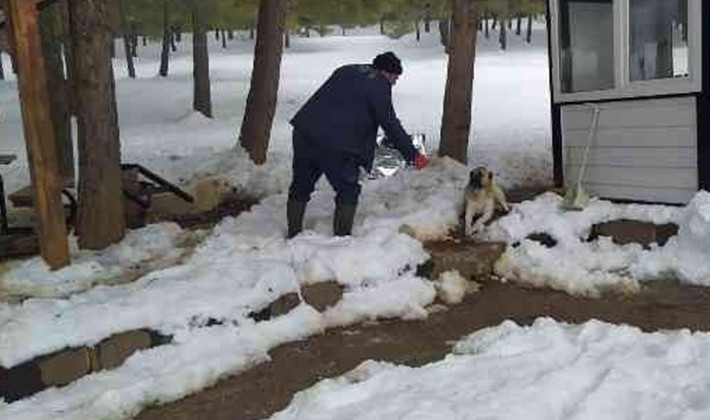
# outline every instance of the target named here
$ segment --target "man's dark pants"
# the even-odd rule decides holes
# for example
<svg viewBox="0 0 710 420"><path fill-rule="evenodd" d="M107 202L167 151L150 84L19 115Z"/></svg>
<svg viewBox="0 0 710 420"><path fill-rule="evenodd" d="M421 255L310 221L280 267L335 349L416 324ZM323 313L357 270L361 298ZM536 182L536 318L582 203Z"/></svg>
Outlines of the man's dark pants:
<svg viewBox="0 0 710 420"><path fill-rule="evenodd" d="M335 236L341 236L350 235L354 216L361 188L359 183L360 165L356 155L318 146L306 136L294 129L293 136L293 177L289 192L288 222L289 226L289 237L295 236L302 228L303 213L318 180L324 174L336 193L336 209L333 223Z"/></svg>

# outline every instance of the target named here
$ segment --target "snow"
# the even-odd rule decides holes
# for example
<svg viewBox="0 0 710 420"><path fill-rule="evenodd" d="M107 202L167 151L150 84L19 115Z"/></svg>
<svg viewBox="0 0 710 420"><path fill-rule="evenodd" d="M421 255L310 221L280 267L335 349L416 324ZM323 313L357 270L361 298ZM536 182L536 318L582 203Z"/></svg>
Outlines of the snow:
<svg viewBox="0 0 710 420"><path fill-rule="evenodd" d="M416 368L375 361L366 361L352 371L338 378L322 380L311 388L297 394L287 408L271 417L272 420L336 420L405 418L410 419L626 419L700 419L710 417L710 406L706 397L710 380L706 367L710 361L710 334L682 331L645 333L636 328L591 321L582 325L569 325L541 317L530 327L518 326L509 320L498 326L479 331L461 340L444 360Z"/></svg>

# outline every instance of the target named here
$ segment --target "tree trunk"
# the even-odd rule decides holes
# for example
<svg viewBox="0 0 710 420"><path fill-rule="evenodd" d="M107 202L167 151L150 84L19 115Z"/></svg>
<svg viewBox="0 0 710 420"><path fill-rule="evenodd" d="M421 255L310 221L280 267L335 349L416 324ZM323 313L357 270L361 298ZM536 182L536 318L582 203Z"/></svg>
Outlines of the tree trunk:
<svg viewBox="0 0 710 420"><path fill-rule="evenodd" d="M170 37L169 25L168 20L168 0L163 0L163 38L161 54L160 66L159 71L159 75L163 77L167 77L169 69Z"/></svg>
<svg viewBox="0 0 710 420"><path fill-rule="evenodd" d="M385 20L384 16L381 16L380 20L379 31L380 29L380 34L383 35L385 34Z"/></svg>
<svg viewBox="0 0 710 420"><path fill-rule="evenodd" d="M526 43L530 44L531 43L532 29L532 15L528 15L527 19L526 38Z"/></svg>
<svg viewBox="0 0 710 420"><path fill-rule="evenodd" d="M74 82L74 55L72 45L68 0L61 0L56 3L61 20L62 28L62 47L66 72L66 87L65 91L69 115L76 115L76 104Z"/></svg>
<svg viewBox="0 0 710 420"><path fill-rule="evenodd" d="M485 33L485 38L488 39L490 38L489 23L489 16L487 13L485 16L485 23L484 21L485 29L484 27Z"/></svg>
<svg viewBox="0 0 710 420"><path fill-rule="evenodd" d="M177 52L176 36L174 32L171 30L169 35L171 51L173 52Z"/></svg>
<svg viewBox="0 0 710 420"><path fill-rule="evenodd" d="M416 41L421 41L421 32L419 20L415 20L414 23L416 35Z"/></svg>
<svg viewBox="0 0 710 420"><path fill-rule="evenodd" d="M426 3L426 8L424 16L424 29L425 33L430 33L431 29L431 16L430 5Z"/></svg>
<svg viewBox="0 0 710 420"><path fill-rule="evenodd" d="M175 41L178 43L181 43L182 41L182 26L180 25L176 25L174 28Z"/></svg>
<svg viewBox="0 0 710 420"><path fill-rule="evenodd" d="M2 52L0 52L0 80L5 80L5 76L3 64L2 57Z"/></svg>
<svg viewBox="0 0 710 420"><path fill-rule="evenodd" d="M469 163L467 153L471 122L472 95L477 34L476 25L476 8L473 0L453 0L453 26L449 56L443 112L439 156L448 156L465 164Z"/></svg>
<svg viewBox="0 0 710 420"><path fill-rule="evenodd" d="M497 25L498 23L497 19L497 15L493 15L493 21L491 26L491 30L496 30Z"/></svg>
<svg viewBox="0 0 710 420"><path fill-rule="evenodd" d="M249 27L249 38L250 40L254 40L255 36L255 29L253 25Z"/></svg>
<svg viewBox="0 0 710 420"><path fill-rule="evenodd" d="M287 0L260 0L259 7L257 33L251 82L240 132L240 142L243 147L250 152L252 160L257 164L265 163L276 105L280 75L280 71L283 43L283 36L287 5Z"/></svg>
<svg viewBox="0 0 710 420"><path fill-rule="evenodd" d="M134 62L134 54L132 48L132 43L128 28L126 22L125 16L125 12L123 6L124 0L118 0L118 4L121 24L123 35L123 40L128 76L133 79L137 78L136 77Z"/></svg>
<svg viewBox="0 0 710 420"><path fill-rule="evenodd" d="M521 15L517 15L516 22L516 30L515 32L516 36L520 36L521 34L522 19Z"/></svg>
<svg viewBox="0 0 710 420"><path fill-rule="evenodd" d="M501 19L500 26L499 39L500 47L503 51L507 49L507 32L506 28L505 19Z"/></svg>
<svg viewBox="0 0 710 420"><path fill-rule="evenodd" d="M228 40L234 40L234 31L231 29L230 28L227 32Z"/></svg>
<svg viewBox="0 0 710 420"><path fill-rule="evenodd" d="M286 48L290 48L291 46L291 42L290 31L286 29L285 31L284 29L284 47Z"/></svg>
<svg viewBox="0 0 710 420"><path fill-rule="evenodd" d="M341 26L341 34L343 37L346 36L346 28L345 26Z"/></svg>
<svg viewBox="0 0 710 420"><path fill-rule="evenodd" d="M44 8L40 13L40 26L42 41L42 50L48 85L52 87L48 92L52 124L60 175L64 185L74 185L74 156L68 94L67 94L68 86L64 71L64 63L62 57L62 33L61 16L58 12L57 4Z"/></svg>
<svg viewBox="0 0 710 420"><path fill-rule="evenodd" d="M440 42L444 47L447 54L449 53L450 48L450 44L451 24L450 19L445 18L440 20L439 19Z"/></svg>
<svg viewBox="0 0 710 420"><path fill-rule="evenodd" d="M215 40L218 41L220 40L220 30L219 28L215 28L215 33L214 31L215 36Z"/></svg>
<svg viewBox="0 0 710 420"><path fill-rule="evenodd" d="M193 49L193 72L194 84L193 109L212 119L212 110L210 80L209 69L209 60L207 36L207 29L205 23L205 19L204 0L192 0Z"/></svg>
<svg viewBox="0 0 710 420"><path fill-rule="evenodd" d="M131 53L131 54L134 58L139 56L138 55L138 28L136 23L131 23L130 28Z"/></svg>
<svg viewBox="0 0 710 420"><path fill-rule="evenodd" d="M75 66L74 70L77 107L80 176L79 181L79 206L77 228L80 249L101 249L121 240L125 233L125 218L123 208L122 178L118 121L115 97L115 84L108 47L112 39L109 22L110 15L110 0L70 0L69 6Z"/></svg>
<svg viewBox="0 0 710 420"><path fill-rule="evenodd" d="M146 36L142 36L142 44L143 46L147 46L148 42L147 43L147 38Z"/></svg>

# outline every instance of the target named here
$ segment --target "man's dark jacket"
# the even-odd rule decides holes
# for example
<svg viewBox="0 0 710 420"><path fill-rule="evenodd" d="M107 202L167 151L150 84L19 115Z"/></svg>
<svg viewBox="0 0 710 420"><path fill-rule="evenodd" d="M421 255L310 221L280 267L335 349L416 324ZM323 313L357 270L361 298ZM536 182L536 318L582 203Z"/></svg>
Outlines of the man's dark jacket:
<svg viewBox="0 0 710 420"><path fill-rule="evenodd" d="M370 65L356 65L341 66L331 76L303 106L292 119L291 123L297 131L305 136L311 144L300 144L293 147L314 147L357 156L360 165L371 171L374 155L378 126L382 127L387 137L408 161L412 161L417 152L413 145L410 137L405 131L396 115L392 104L391 93L392 85L386 78Z"/></svg>

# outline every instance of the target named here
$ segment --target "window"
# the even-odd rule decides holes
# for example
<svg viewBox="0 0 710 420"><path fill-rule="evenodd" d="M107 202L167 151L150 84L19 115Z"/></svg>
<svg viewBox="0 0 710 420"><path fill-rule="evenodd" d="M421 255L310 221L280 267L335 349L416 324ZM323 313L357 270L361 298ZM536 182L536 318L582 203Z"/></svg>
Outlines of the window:
<svg viewBox="0 0 710 420"><path fill-rule="evenodd" d="M684 77L689 77L688 62L688 0L631 0L630 7L630 57L629 69L631 81Z"/></svg>
<svg viewBox="0 0 710 420"><path fill-rule="evenodd" d="M569 102L675 94L684 94L701 91L701 15L703 7L702 0L549 0L551 8L551 26L554 97L555 102Z"/></svg>
<svg viewBox="0 0 710 420"><path fill-rule="evenodd" d="M560 52L562 91L566 93L609 89L615 87L614 74L614 45L613 0L562 0L561 5L560 46Z"/></svg>

